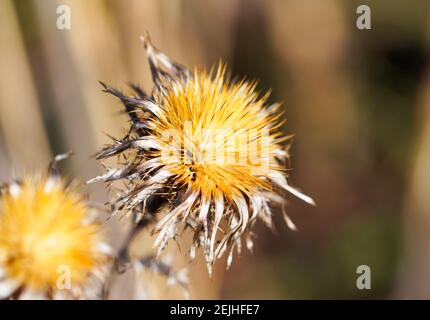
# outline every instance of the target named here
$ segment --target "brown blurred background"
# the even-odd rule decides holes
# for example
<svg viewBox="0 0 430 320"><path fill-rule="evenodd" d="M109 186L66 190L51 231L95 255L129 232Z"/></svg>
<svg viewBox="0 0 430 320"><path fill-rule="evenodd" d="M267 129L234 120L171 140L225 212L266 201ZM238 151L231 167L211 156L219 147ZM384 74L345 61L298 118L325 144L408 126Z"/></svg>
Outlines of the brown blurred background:
<svg viewBox="0 0 430 320"><path fill-rule="evenodd" d="M139 36L148 30L156 46L178 61L188 66L214 64L221 58L229 63L234 75L260 79L260 90L273 89L272 101L284 101L286 119L285 132L297 133L292 150L293 162L292 182L314 198L319 206L313 208L291 198L288 209L300 232L288 231L280 217L276 220L276 234L258 224L255 254L244 253L226 273L220 261L214 279L208 279L204 265L194 262L190 271L193 298L331 299L430 298L430 81L428 70L430 31L429 1L254 0L205 1L193 0L68 0L0 0L0 180L9 179L31 169L44 169L54 154L72 150L76 154L63 165L69 176L86 180L102 172L99 164L91 157L108 139L105 132L120 137L127 124L120 105L114 98L102 93L98 80L126 90L128 82L151 88L150 74ZM371 7L371 30L357 30L356 7L365 3ZM372 268L371 290L358 290L356 268L364 264ZM71 10L71 30L57 29L57 6L67 4ZM111 223L112 243L118 247L124 224L114 219ZM93 200L105 202L108 194L101 185L88 187ZM158 297L176 297L164 290Z"/></svg>

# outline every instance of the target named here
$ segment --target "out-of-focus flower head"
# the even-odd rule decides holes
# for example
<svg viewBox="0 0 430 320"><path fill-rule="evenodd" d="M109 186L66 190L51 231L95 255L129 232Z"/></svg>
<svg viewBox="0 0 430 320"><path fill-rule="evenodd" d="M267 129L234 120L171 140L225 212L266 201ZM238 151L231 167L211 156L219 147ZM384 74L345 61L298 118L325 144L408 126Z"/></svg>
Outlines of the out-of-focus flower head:
<svg viewBox="0 0 430 320"><path fill-rule="evenodd" d="M285 201L282 191L287 191L313 205L313 200L288 184L286 168L289 158L287 141L291 136L284 136L280 130L279 104L267 105L268 94L260 95L256 90L256 82L232 81L226 71L226 66L222 63L208 71L196 68L193 72L173 61L153 46L147 36L142 38L146 49L154 83L152 93L148 94L136 86L131 86L136 94L128 96L102 83L106 92L113 94L121 100L131 120L131 125L126 136L101 150L97 155L98 160L118 155L118 167L108 168L106 173L88 182L103 181L109 183L116 180L123 180L127 185L111 203L114 211L132 212L137 221L150 215L156 221L153 232L156 236L154 245L160 254L170 239L175 239L188 227L194 234L190 254L193 258L197 247L202 247L209 271L215 260L229 249L228 267L231 263L234 248L240 251L244 239L249 250L253 247L251 228L258 217L271 227L272 213L269 203L278 203L283 207ZM285 213L287 225L294 229L294 225Z"/></svg>
<svg viewBox="0 0 430 320"><path fill-rule="evenodd" d="M84 197L77 192L77 184L67 184L56 168L56 162L63 159L66 155L59 155L51 164L48 174L33 174L12 183L3 185L0 196L0 298L7 299L80 299L100 297L103 282L106 276L111 255L110 247L104 243L100 226L96 221L97 212L88 205Z"/></svg>

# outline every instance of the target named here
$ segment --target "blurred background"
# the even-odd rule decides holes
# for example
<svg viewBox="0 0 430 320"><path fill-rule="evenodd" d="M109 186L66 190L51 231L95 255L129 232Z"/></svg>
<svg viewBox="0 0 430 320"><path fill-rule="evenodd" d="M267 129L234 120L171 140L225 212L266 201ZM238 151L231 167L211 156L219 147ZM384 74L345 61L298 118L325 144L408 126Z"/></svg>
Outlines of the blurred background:
<svg viewBox="0 0 430 320"><path fill-rule="evenodd" d="M148 30L155 45L174 59L189 67L214 64L221 58L229 64L234 75L260 79L260 90L273 89L272 101L283 101L287 121L284 127L285 133L297 133L292 149L293 169L291 181L317 201L316 209L292 198L287 208L299 231L289 231L278 214L275 234L259 223L255 232L257 236L255 254L246 252L234 262L231 270L224 271L224 261L219 261L213 278L209 279L204 265L198 261L190 266L191 298L256 299L341 299L430 298L430 81L428 68L430 36L430 9L428 1L253 0L206 1L192 0L36 0L0 0L0 180L7 180L30 170L44 169L54 154L72 150L76 154L63 165L67 175L84 181L101 173L102 169L92 156L108 139L106 132L120 138L127 124L119 102L101 91L98 79L127 91L127 83L136 83L149 90L152 86L148 64L139 36ZM358 30L356 8L365 3L371 8L371 30ZM358 290L356 285L358 265L368 265L371 269L371 290ZM71 29L62 31L57 28L57 6L67 4L71 11ZM127 223L114 218L109 221L111 242L118 248ZM101 184L88 187L92 200L106 202L108 195ZM156 298L183 298L173 289L166 288L155 294ZM171 250L179 265L187 264L175 245ZM134 250L148 250L150 238L143 238ZM133 295L119 288L116 298L126 298ZM161 280L147 274L144 283L155 283Z"/></svg>

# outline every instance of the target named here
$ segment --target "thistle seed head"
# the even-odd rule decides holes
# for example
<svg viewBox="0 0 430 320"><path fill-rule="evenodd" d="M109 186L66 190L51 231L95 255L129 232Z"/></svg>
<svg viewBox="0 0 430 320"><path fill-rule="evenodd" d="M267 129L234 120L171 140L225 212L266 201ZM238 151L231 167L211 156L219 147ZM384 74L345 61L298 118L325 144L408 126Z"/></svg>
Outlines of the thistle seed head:
<svg viewBox="0 0 430 320"><path fill-rule="evenodd" d="M118 155L118 167L107 169L106 173L88 182L103 181L107 183L117 180L126 181L126 187L111 203L113 210L130 212L138 219L151 214L155 220L153 232L156 236L154 245L159 255L170 240L175 239L187 228L191 229L194 235L189 255L194 256L197 247L202 247L209 271L217 258L229 250L228 267L231 263L234 248L240 251L244 239L248 248L252 249L252 226L258 217L271 227L273 215L268 203L276 203L283 206L285 201L282 189L313 205L313 200L288 184L286 167L289 157L287 143L290 136L284 136L280 130L281 126L279 104L267 105L268 94L260 95L256 90L256 83L244 80L233 82L228 75L226 65L222 63L208 71L197 68L191 71L173 61L153 46L147 36L142 39L146 49L154 83L153 91L149 95L136 86L132 86L136 94L128 96L103 84L105 91L114 95L121 100L132 121L127 135L102 149L97 155L98 160ZM293 222L285 215L288 226L295 228Z"/></svg>
<svg viewBox="0 0 430 320"><path fill-rule="evenodd" d="M89 206L73 185L67 186L65 180L59 176L54 162L48 175L36 174L26 176L23 180L4 185L0 197L0 298L18 298L22 299L97 298L107 271L106 267L110 258L110 247L104 243L100 225L94 221L95 213Z"/></svg>

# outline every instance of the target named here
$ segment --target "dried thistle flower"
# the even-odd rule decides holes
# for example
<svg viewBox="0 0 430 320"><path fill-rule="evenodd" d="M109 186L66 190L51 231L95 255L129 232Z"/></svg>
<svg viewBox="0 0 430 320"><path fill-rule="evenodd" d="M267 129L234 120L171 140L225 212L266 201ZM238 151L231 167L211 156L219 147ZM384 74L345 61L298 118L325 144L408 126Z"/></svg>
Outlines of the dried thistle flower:
<svg viewBox="0 0 430 320"><path fill-rule="evenodd" d="M209 72L197 68L192 72L172 60L153 46L147 36L142 38L146 49L155 87L150 96L137 86L132 86L136 95L128 96L103 84L105 91L114 95L121 100L131 120L131 126L127 135L104 148L96 155L99 160L119 154L118 168L108 168L106 173L88 182L124 180L127 186L112 203L114 212L123 210L133 213L138 221L144 215L150 214L146 210L149 205L157 220L153 232L156 236L154 246L161 252L169 240L174 239L188 227L194 231L194 240L189 254L194 258L196 247L203 248L209 271L215 260L229 249L228 267L231 263L235 246L240 252L242 235L244 235L247 247L253 249L251 228L258 217L271 227L272 217L269 201L283 205L285 200L280 194L282 188L309 203L314 204L313 200L289 185L286 178L286 165L289 159L288 148L283 145L289 138L279 132L280 124L279 104L267 106L268 94L260 96L256 90L256 83L243 80L234 83L227 75L225 65L221 63ZM288 226L294 228L293 222L285 215Z"/></svg>
<svg viewBox="0 0 430 320"><path fill-rule="evenodd" d="M22 181L4 185L0 199L0 299L10 298L29 299L97 298L100 292L110 256L110 247L103 242L100 225L94 221L94 213L73 185L66 186L66 183L55 168L56 161L65 157L60 154L51 165L49 175L36 174L25 177Z"/></svg>

